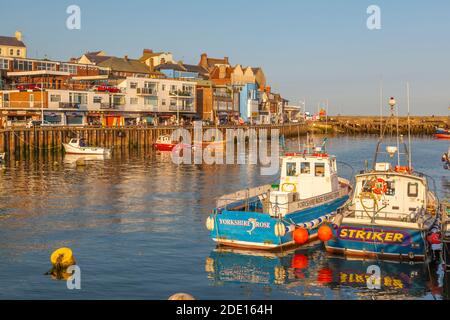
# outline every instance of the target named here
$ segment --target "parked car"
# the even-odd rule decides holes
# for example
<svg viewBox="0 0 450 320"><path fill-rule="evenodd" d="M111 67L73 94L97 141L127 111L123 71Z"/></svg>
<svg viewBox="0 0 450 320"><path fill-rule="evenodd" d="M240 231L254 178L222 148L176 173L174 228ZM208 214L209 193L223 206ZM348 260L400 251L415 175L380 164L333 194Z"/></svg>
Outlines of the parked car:
<svg viewBox="0 0 450 320"><path fill-rule="evenodd" d="M107 85L100 85L95 87L95 90L99 92L119 93L122 91L119 88Z"/></svg>
<svg viewBox="0 0 450 320"><path fill-rule="evenodd" d="M41 90L41 87L39 85L35 84L27 84L23 85L18 85L17 84L16 89L20 91L35 90Z"/></svg>

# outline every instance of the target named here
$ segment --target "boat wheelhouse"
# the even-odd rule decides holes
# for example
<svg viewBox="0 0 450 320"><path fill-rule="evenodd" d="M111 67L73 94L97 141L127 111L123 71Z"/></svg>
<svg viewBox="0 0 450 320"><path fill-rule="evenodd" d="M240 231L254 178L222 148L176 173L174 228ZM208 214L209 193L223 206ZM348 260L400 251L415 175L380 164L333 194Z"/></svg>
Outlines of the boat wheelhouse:
<svg viewBox="0 0 450 320"><path fill-rule="evenodd" d="M281 174L279 184L262 186L243 190L222 197L218 199L216 208L207 220L206 225L211 237L218 245L236 247L268 250L304 244L316 239L318 228L323 224L327 223L348 200L352 189L348 180L338 177L335 157L327 154L320 146L314 153L287 153L281 157Z"/></svg>

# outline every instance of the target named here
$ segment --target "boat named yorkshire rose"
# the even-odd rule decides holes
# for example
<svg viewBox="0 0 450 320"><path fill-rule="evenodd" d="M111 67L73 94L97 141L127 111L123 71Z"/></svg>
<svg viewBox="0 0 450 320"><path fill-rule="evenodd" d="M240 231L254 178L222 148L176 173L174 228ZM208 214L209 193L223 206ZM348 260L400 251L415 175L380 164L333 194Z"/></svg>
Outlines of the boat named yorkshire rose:
<svg viewBox="0 0 450 320"><path fill-rule="evenodd" d="M266 250L274 250L278 248L302 245L314 240L318 237L318 230L321 225L327 224L341 207L346 204L352 191L350 182L338 176L336 158L326 153L323 147L317 147L313 153L287 153L281 156L281 173L279 185L266 185L250 189L245 189L218 199L217 206L211 215L207 218L206 225L212 239L220 246L224 246Z"/></svg>
<svg viewBox="0 0 450 320"><path fill-rule="evenodd" d="M373 167L356 176L356 183L351 205L340 212L334 219L333 238L325 242L325 247L328 252L360 257L393 260L415 260L420 261L425 260L436 238L434 234L438 232L438 211L439 205L438 200L434 193L430 191L426 175L414 171L410 166L400 166L400 154L407 156L408 164L410 155L407 147L404 143L405 153L400 153L397 146L386 146L386 152L380 152L381 138L377 146ZM389 162L378 162L378 156L382 153L388 154L391 159L395 159L396 165L394 166Z"/></svg>
<svg viewBox="0 0 450 320"><path fill-rule="evenodd" d="M68 144L64 143L63 144L64 149L67 154L93 155L107 155L111 153L111 149L99 147L95 147L89 146L83 138L72 138Z"/></svg>

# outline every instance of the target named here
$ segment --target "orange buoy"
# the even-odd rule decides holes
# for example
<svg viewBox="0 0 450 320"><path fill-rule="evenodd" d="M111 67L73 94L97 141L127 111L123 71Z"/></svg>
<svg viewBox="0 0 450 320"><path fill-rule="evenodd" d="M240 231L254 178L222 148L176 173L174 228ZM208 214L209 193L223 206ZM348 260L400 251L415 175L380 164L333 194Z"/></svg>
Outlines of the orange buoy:
<svg viewBox="0 0 450 320"><path fill-rule="evenodd" d="M304 228L297 228L293 233L293 237L296 244L303 244L307 242L309 237L308 231Z"/></svg>
<svg viewBox="0 0 450 320"><path fill-rule="evenodd" d="M318 237L322 242L328 241L332 239L333 235L332 229L327 225L323 225L319 228L318 233Z"/></svg>
<svg viewBox="0 0 450 320"><path fill-rule="evenodd" d="M308 259L305 255L301 254L295 254L292 260L292 262L291 264L293 269L304 269L308 267Z"/></svg>

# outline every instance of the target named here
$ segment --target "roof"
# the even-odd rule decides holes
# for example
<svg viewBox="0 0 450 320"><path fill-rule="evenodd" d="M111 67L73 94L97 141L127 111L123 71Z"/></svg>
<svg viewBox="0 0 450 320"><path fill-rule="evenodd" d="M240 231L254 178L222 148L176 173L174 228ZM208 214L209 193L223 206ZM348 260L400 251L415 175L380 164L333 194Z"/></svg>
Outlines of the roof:
<svg viewBox="0 0 450 320"><path fill-rule="evenodd" d="M139 60L143 62L152 57L158 56L166 53L162 52L145 52Z"/></svg>
<svg viewBox="0 0 450 320"><path fill-rule="evenodd" d="M148 74L152 73L149 68L149 67L137 60L129 59L114 57L109 57L104 61L100 62L98 65L102 67L107 67L114 71L134 73L143 73Z"/></svg>
<svg viewBox="0 0 450 320"><path fill-rule="evenodd" d="M196 72L200 74L208 74L208 71L204 68L201 66L195 65L183 64L183 67L187 70L185 71L192 72Z"/></svg>
<svg viewBox="0 0 450 320"><path fill-rule="evenodd" d="M187 71L187 70L183 65L172 63L163 63L165 64L161 64L155 67L155 70L170 70L183 71Z"/></svg>
<svg viewBox="0 0 450 320"><path fill-rule="evenodd" d="M106 56L100 55L93 53L87 53L83 56L86 56L92 63L97 64L101 63L113 57L109 56Z"/></svg>
<svg viewBox="0 0 450 320"><path fill-rule="evenodd" d="M26 47L24 43L23 42L18 40L14 37L0 36L0 45L10 46L21 47Z"/></svg>

